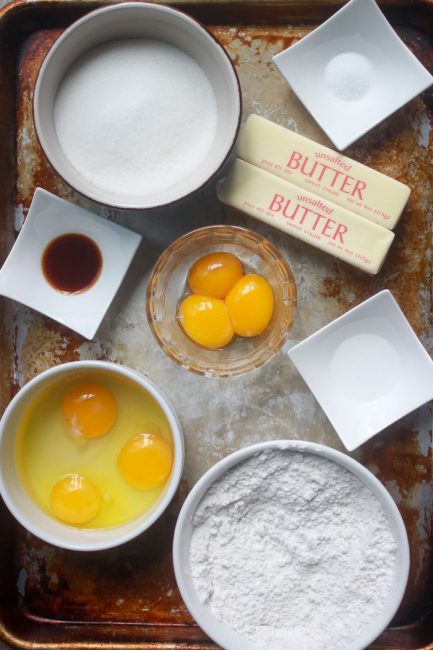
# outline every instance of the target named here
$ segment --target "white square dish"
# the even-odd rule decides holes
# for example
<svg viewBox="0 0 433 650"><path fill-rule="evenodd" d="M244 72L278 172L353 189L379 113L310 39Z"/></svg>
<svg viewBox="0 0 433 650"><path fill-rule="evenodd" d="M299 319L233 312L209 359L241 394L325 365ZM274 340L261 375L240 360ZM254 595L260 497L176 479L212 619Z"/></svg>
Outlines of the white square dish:
<svg viewBox="0 0 433 650"><path fill-rule="evenodd" d="M30 307L50 317L77 332L89 340L93 338L124 277L142 238L138 234L62 199L41 188L37 188L24 224L10 253L0 271L0 294ZM76 293L63 293L52 286L45 276L42 267L42 258L49 243L65 234L78 234L90 239L95 243L102 257L102 263L99 275L94 283L86 289Z"/></svg>
<svg viewBox="0 0 433 650"><path fill-rule="evenodd" d="M388 290L384 290L352 309L294 347L287 353L311 390L347 449L351 451L388 426L433 398L433 362L415 334L396 301Z"/></svg>
<svg viewBox="0 0 433 650"><path fill-rule="evenodd" d="M318 28L287 49L273 57L273 62L298 97L339 150L343 150L387 117L427 88L433 83L433 77L403 43L373 0L351 0Z"/></svg>

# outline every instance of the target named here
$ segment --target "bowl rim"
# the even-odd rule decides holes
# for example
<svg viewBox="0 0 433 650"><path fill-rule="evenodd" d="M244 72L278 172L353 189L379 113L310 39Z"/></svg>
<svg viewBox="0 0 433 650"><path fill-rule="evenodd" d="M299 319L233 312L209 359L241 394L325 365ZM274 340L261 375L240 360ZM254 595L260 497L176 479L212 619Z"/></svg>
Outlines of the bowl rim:
<svg viewBox="0 0 433 650"><path fill-rule="evenodd" d="M333 448L317 443L299 440L285 440L281 439L256 443L240 449L223 458L206 471L190 491L181 509L176 524L173 541L173 562L176 581L182 597L189 611L204 632L220 645L222 640L215 637L207 623L207 617L202 617L190 596L190 592L185 577L189 572L183 561L182 549L190 545L190 536L186 531L191 522L197 508L206 492L225 472L254 455L267 450L283 450L310 453L323 457L340 465L359 479L373 494L381 504L391 524L398 551L401 555L400 562L397 568L398 578L396 588L390 593L391 599L385 614L380 612L370 624L371 630L368 634L363 632L349 645L348 650L363 650L371 644L388 625L394 616L402 600L407 584L410 565L410 549L406 529L400 511L387 489L367 468L350 456ZM239 650L234 646L222 645L227 650ZM209 617L213 616L209 611Z"/></svg>
<svg viewBox="0 0 433 650"><path fill-rule="evenodd" d="M179 486L183 471L185 456L185 445L181 424L172 405L161 389L144 375L129 367L109 361L91 360L78 360L57 365L41 372L26 383L11 400L0 420L0 469L2 464L1 454L7 427L12 416L22 400L34 390L40 390L46 383L59 376L69 373L78 373L84 370L108 372L128 379L137 384L154 398L164 413L169 423L173 439L174 457L172 472L165 492L159 502L146 518L144 513L135 518L114 526L106 527L111 531L118 529L120 535L109 539L101 537L105 528L95 529L72 527L75 531L83 532L82 542L66 540L55 534L47 533L31 522L16 504L0 470L0 494L10 512L24 528L43 541L61 548L77 551L96 551L112 548L127 542L136 537L152 526L167 508ZM22 491L34 507L42 511L40 507L32 498L25 487L21 485ZM71 531L71 526L52 518L56 523L67 531ZM136 527L128 528L135 521L139 522ZM91 538L93 530L99 537ZM121 532L126 525L128 530Z"/></svg>
<svg viewBox="0 0 433 650"><path fill-rule="evenodd" d="M156 342L167 357L177 365L199 376L212 377L223 379L239 376L260 368L279 352L287 340L291 327L287 328L267 357L247 368L241 367L229 372L214 369L210 370L200 369L193 365L185 365L185 361L177 358L175 354L166 348L158 333L152 314L153 290L154 281L158 277L161 264L171 256L172 251L188 241L192 237L227 231L254 239L263 244L269 249L284 269L285 274L292 280L292 289L293 295L289 301L284 301L293 303L296 311L297 301L297 287L292 268L279 249L269 239L257 232L247 228L230 224L214 224L206 226L199 227L180 236L167 246L159 256L153 266L147 282L146 293L146 314L149 327Z"/></svg>
<svg viewBox="0 0 433 650"><path fill-rule="evenodd" d="M37 139L42 150L53 168L58 175L66 184L83 197L110 209L127 210L137 212L143 212L176 205L187 199L194 197L203 187L214 181L229 160L238 137L242 121L243 103L240 81L235 66L228 53L218 39L207 28L203 23L183 10L171 6L158 4L146 1L132 0L133 1L120 2L93 9L67 27L55 41L48 51L37 73L34 89L32 104L32 113ZM144 205L117 203L98 196L98 192L87 193L65 178L64 173L59 169L55 159L46 143L41 125L39 106L40 90L43 77L46 69L59 48L72 32L101 14L116 11L121 11L133 7L144 10L149 9L175 15L188 22L206 34L209 39L216 47L223 59L228 65L229 75L233 75L233 86L237 99L237 117L236 124L230 144L225 155L220 161L206 180L186 193L171 200L160 203L155 203Z"/></svg>

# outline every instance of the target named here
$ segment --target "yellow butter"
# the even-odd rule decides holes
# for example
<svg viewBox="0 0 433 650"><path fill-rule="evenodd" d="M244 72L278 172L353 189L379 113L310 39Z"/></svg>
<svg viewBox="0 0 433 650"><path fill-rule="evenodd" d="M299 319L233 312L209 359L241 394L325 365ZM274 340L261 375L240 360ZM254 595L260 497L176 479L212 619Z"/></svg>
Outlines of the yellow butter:
<svg viewBox="0 0 433 650"><path fill-rule="evenodd" d="M243 211L252 216L341 259L358 268L372 274L378 273L394 238L394 233L351 212L254 166L240 159L236 159L227 177L218 184L218 196L221 201Z"/></svg>
<svg viewBox="0 0 433 650"><path fill-rule="evenodd" d="M410 190L406 185L292 131L256 115L251 115L247 120L238 143L237 155L242 159L329 200L389 229L394 228L410 196Z"/></svg>

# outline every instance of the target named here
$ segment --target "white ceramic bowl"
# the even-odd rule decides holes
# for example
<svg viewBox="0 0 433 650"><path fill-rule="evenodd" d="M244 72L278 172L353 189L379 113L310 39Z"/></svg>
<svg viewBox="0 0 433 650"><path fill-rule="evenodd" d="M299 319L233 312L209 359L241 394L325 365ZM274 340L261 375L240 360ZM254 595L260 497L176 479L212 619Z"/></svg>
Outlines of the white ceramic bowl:
<svg viewBox="0 0 433 650"><path fill-rule="evenodd" d="M50 50L40 69L34 93L34 115L36 130L42 147L53 167L71 186L87 197L110 206L128 209L145 209L169 204L193 193L214 176L226 161L234 145L239 128L241 113L241 98L239 82L232 63L224 49L212 35L193 18L175 9L161 5L137 2L126 2L93 11L70 26L59 38ZM217 108L217 122L215 140L194 172L176 186L170 186L170 175L165 168L160 171L167 176L167 188L151 195L135 196L98 187L76 169L64 154L55 129L54 110L56 95L63 78L74 63L85 53L102 44L126 38L141 38L167 42L190 55L201 67L213 87ZM177 110L176 102L173 102L173 115ZM107 137L111 134L108 128Z"/></svg>
<svg viewBox="0 0 433 650"><path fill-rule="evenodd" d="M397 546L397 553L395 565L398 569L394 575L392 586L387 600L383 608L357 639L352 642L346 650L363 650L385 629L393 617L403 597L407 582L410 562L409 548L406 530L398 509L392 498L380 481L368 470L350 457L334 449L313 443L300 441L272 441L255 444L231 454L214 465L195 485L188 496L179 515L175 531L173 547L173 557L176 580L182 596L190 612L205 633L225 650L252 650L256 647L253 643L241 636L226 624L216 619L208 605L201 602L194 585L189 562L189 553L194 514L201 500L214 482L220 478L226 471L257 453L272 449L297 451L318 455L337 463L357 477L374 495L387 513Z"/></svg>
<svg viewBox="0 0 433 650"><path fill-rule="evenodd" d="M351 0L318 27L293 45L273 57L274 64L289 84L294 92L339 150L346 148L433 83L433 77L397 35L374 0Z"/></svg>
<svg viewBox="0 0 433 650"><path fill-rule="evenodd" d="M184 447L183 436L179 422L171 406L159 388L142 375L123 366L108 362L91 360L66 363L44 371L26 384L11 401L0 421L0 493L10 511L25 528L44 541L63 548L81 551L94 551L113 547L129 541L147 529L161 516L177 490L183 470L184 456ZM32 499L23 486L14 461L15 455L15 438L18 425L25 411L36 397L51 384L66 376L71 378L86 371L96 371L129 379L150 394L157 402L166 416L172 432L174 455L172 470L165 489L159 501L148 511L139 517L117 526L98 529L81 529L63 524L45 513Z"/></svg>
<svg viewBox="0 0 433 650"><path fill-rule="evenodd" d="M387 290L382 290L326 325L290 349L288 355L320 404L348 451L353 450L401 418L433 399L433 361L419 340L391 292Z"/></svg>

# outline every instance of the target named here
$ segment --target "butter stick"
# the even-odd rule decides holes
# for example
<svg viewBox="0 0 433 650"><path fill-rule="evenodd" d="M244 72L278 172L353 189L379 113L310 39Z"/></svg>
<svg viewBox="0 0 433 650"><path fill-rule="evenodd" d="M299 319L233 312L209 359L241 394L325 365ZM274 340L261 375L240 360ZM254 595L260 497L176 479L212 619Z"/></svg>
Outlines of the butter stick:
<svg viewBox="0 0 433 650"><path fill-rule="evenodd" d="M256 115L251 115L247 120L238 143L237 155L242 159L352 211L361 216L390 229L394 228L410 196L410 190L406 185L296 133Z"/></svg>
<svg viewBox="0 0 433 650"><path fill-rule="evenodd" d="M394 237L394 233L351 212L258 168L240 159L236 159L227 177L218 184L218 196L221 201L322 250L329 253L370 274L376 274L380 269Z"/></svg>

